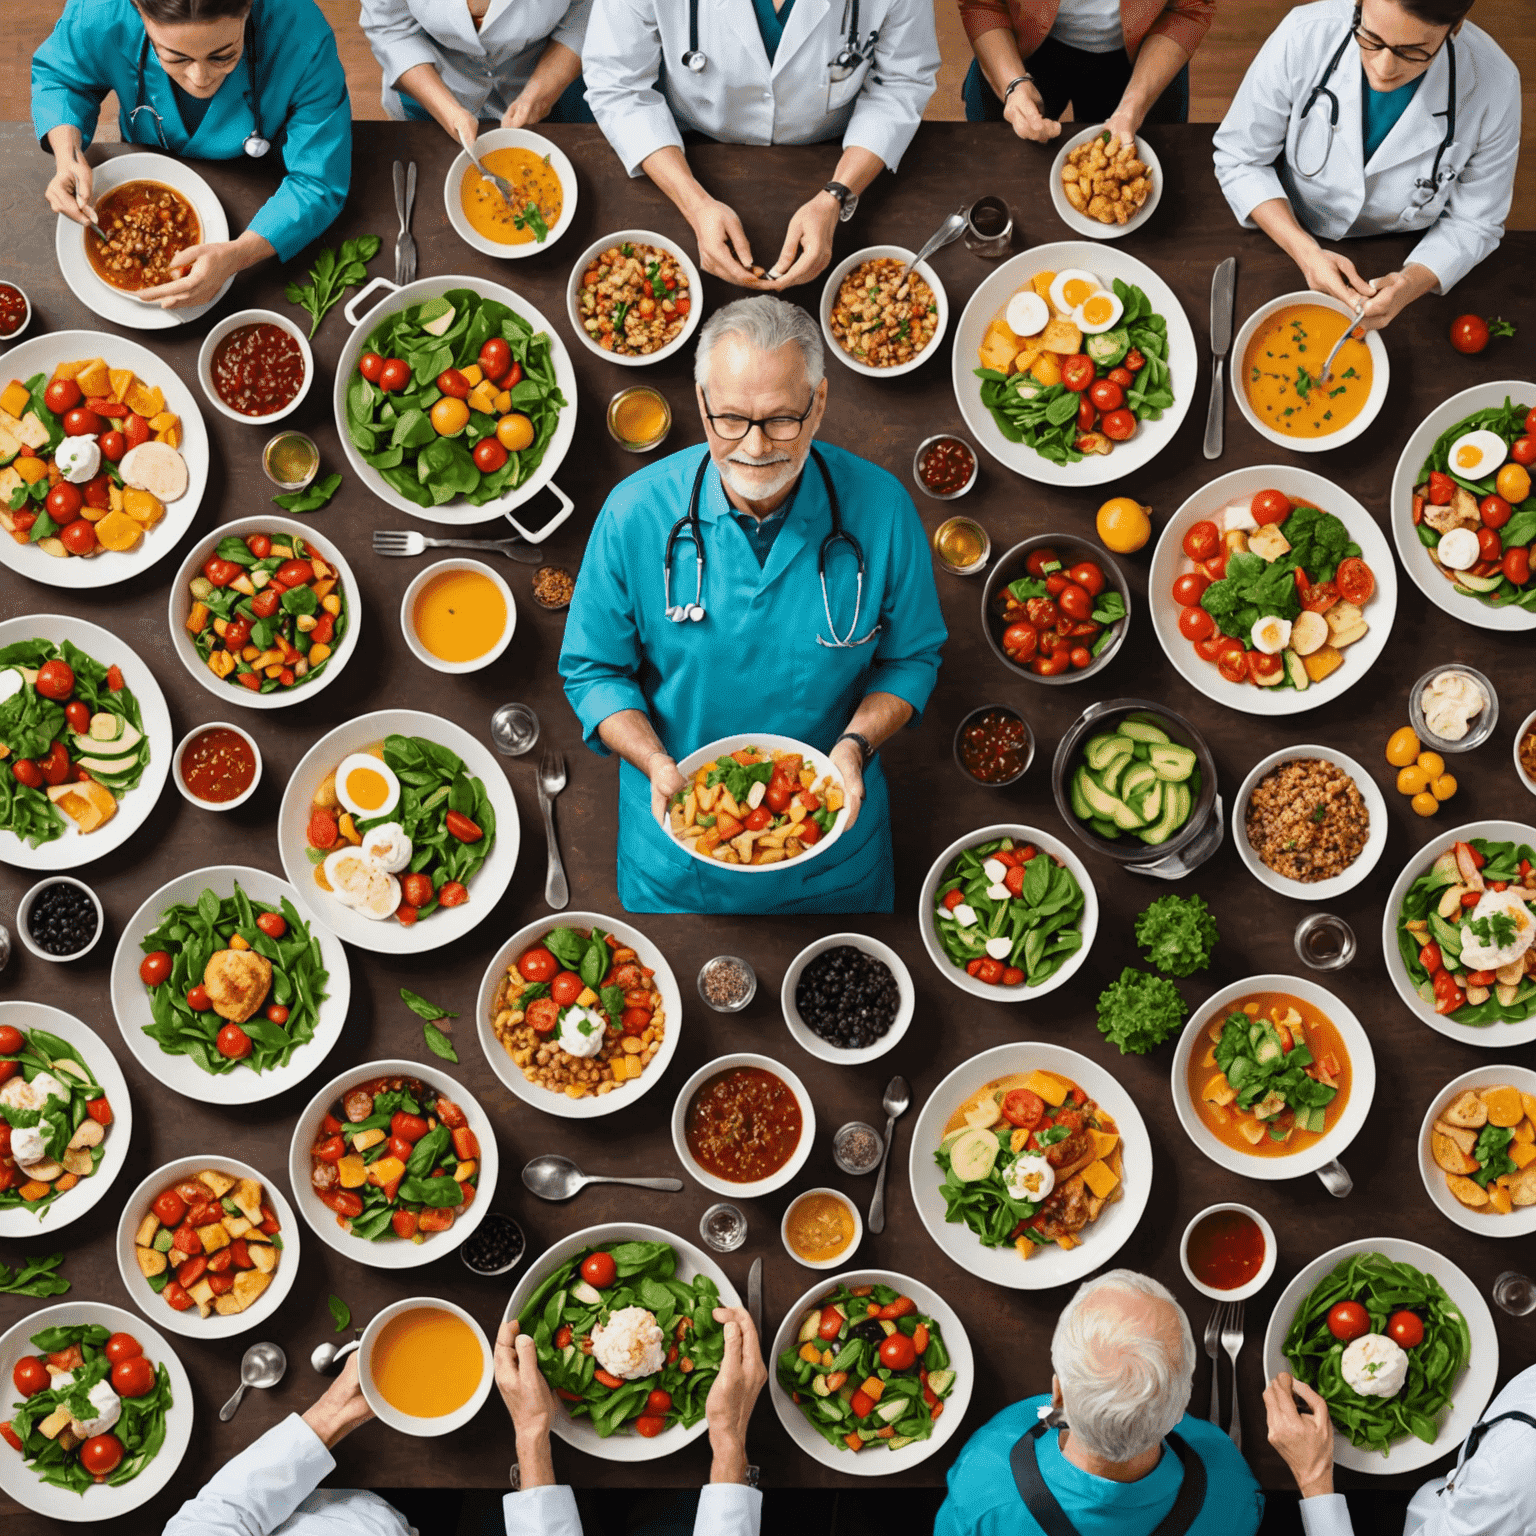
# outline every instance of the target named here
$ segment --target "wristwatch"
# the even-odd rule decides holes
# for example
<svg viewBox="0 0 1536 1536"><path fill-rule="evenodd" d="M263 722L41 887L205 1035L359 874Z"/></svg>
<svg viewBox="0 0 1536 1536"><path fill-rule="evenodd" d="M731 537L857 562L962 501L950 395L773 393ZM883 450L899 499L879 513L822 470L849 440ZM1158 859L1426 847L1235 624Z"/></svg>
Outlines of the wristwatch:
<svg viewBox="0 0 1536 1536"><path fill-rule="evenodd" d="M836 181L830 181L821 189L836 198L840 205L839 222L847 222L852 218L858 206L859 196L848 187Z"/></svg>
<svg viewBox="0 0 1536 1536"><path fill-rule="evenodd" d="M867 766L875 754L875 750L862 734L849 731L839 737L833 745L833 750L844 740L852 741L859 748L861 755L861 767Z"/></svg>
<svg viewBox="0 0 1536 1536"><path fill-rule="evenodd" d="M1026 71L1026 72L1013 78L1006 87L1001 98L1005 106L1013 90L1023 83L1034 83L1034 77Z"/></svg>

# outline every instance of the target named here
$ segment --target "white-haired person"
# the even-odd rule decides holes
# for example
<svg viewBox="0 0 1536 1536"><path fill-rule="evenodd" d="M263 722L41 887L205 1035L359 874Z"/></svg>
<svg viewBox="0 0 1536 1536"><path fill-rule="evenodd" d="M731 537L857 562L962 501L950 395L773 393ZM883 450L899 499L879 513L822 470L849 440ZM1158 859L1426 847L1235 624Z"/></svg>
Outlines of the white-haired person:
<svg viewBox="0 0 1536 1536"><path fill-rule="evenodd" d="M970 1438L948 1476L948 1496L937 1517L934 1536L1212 1536L1255 1536L1263 1513L1263 1495L1241 1454L1221 1428L1186 1414L1197 1355L1186 1313L1161 1283L1133 1271L1118 1268L1084 1283L1062 1311L1051 1339L1052 1392L1023 1399L994 1417Z"/></svg>

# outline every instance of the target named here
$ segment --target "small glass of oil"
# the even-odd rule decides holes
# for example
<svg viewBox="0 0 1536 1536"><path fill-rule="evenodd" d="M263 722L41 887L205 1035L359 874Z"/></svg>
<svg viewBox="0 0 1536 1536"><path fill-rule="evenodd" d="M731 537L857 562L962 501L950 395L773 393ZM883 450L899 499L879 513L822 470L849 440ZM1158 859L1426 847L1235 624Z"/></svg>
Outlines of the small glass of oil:
<svg viewBox="0 0 1536 1536"><path fill-rule="evenodd" d="M269 479L284 492L293 492L305 489L315 477L320 463L319 448L310 437L297 431L284 431L273 437L264 447L262 460L263 468Z"/></svg>
<svg viewBox="0 0 1536 1536"><path fill-rule="evenodd" d="M639 385L620 391L611 399L607 413L607 425L613 439L625 450L635 453L646 453L660 445L669 434L672 424L671 408L664 396L651 386Z"/></svg>
<svg viewBox="0 0 1536 1536"><path fill-rule="evenodd" d="M980 572L989 561L991 551L990 538L984 529L971 518L955 517L944 521L933 533L933 546L940 566L950 574L971 575Z"/></svg>

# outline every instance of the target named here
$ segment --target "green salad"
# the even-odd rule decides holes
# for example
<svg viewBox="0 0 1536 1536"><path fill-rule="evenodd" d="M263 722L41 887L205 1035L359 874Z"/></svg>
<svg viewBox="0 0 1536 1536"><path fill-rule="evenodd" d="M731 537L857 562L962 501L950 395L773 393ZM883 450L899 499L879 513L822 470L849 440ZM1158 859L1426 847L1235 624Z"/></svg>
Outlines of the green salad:
<svg viewBox="0 0 1536 1536"><path fill-rule="evenodd" d="M105 1152L104 1142L114 1116L101 1085L79 1051L66 1041L39 1028L26 1032L7 1026L0 1028L0 1077L5 1082L22 1081L27 1089L13 1089L0 1098L0 1125L7 1127L8 1156L0 1157L0 1210L24 1208L42 1218L55 1200L98 1171ZM22 1168L22 1148L38 1153L25 1158L26 1165L55 1164L50 1177L40 1178Z"/></svg>

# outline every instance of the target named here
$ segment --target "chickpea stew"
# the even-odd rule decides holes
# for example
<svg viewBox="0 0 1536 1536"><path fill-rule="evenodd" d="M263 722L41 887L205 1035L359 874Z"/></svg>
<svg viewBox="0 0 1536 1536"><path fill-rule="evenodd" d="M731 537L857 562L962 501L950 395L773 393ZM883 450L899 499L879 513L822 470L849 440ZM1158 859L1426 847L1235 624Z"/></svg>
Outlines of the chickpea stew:
<svg viewBox="0 0 1536 1536"><path fill-rule="evenodd" d="M589 262L583 274L578 303L581 324L589 339L601 349L625 356L650 356L676 340L686 326L693 305L689 277L674 254L662 247L626 242L603 251Z"/></svg>
<svg viewBox="0 0 1536 1536"><path fill-rule="evenodd" d="M842 280L829 320L831 332L845 352L857 362L872 368L898 367L910 362L932 342L938 323L938 300L927 282L914 271L904 281L899 281L904 263L894 258L880 257L863 262Z"/></svg>
<svg viewBox="0 0 1536 1536"><path fill-rule="evenodd" d="M103 196L97 203L98 224L108 237L104 244L94 232L85 229L82 236L91 267L106 284L127 293L169 282L180 273L170 265L171 256L202 243L201 222L189 201L175 189L155 181L139 180L126 182Z"/></svg>

